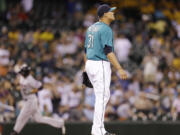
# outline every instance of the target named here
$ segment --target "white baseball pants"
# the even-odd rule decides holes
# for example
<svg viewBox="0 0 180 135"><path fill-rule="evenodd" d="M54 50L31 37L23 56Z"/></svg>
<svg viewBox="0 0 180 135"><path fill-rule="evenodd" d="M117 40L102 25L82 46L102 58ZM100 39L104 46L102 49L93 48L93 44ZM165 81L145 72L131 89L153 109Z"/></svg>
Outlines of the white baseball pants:
<svg viewBox="0 0 180 135"><path fill-rule="evenodd" d="M94 116L92 130L91 129L91 134L96 135L103 135L107 132L106 131L104 127L104 119L105 109L107 104L110 97L110 87L111 75L111 71L110 62L104 61L99 61L87 60L86 62L85 69L91 82L93 85L94 90L95 94L95 101Z"/></svg>
<svg viewBox="0 0 180 135"><path fill-rule="evenodd" d="M32 119L39 123L49 124L50 125L57 128L61 128L62 127L64 123L63 120L55 119L48 117L43 117L41 114L40 110L38 106L38 101L36 97L37 96L35 96L31 98L26 101L17 119L14 127L14 131L17 131L15 132L20 133L23 128L30 118L32 117Z"/></svg>

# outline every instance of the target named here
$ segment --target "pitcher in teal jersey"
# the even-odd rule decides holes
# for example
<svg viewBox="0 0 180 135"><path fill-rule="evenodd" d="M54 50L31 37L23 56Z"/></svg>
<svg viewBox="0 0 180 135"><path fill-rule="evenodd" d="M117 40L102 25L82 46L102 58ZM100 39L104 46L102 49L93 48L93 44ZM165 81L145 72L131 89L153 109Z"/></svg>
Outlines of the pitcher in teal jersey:
<svg viewBox="0 0 180 135"><path fill-rule="evenodd" d="M96 23L89 27L87 31L86 36L85 46L87 53L86 52L87 59L92 60L103 60L108 61L107 57L104 52L104 49L105 45L108 45L114 48L113 45L113 33L111 28L106 24L102 22L96 22Z"/></svg>
<svg viewBox="0 0 180 135"><path fill-rule="evenodd" d="M109 100L110 96L110 88L111 74L111 70L110 63L116 68L119 74L121 79L127 79L127 77L126 73L120 65L114 53L113 38L113 34L112 30L109 25L115 19L113 11L116 9L115 7L111 8L106 4L104 4L99 6L97 10L97 14L99 18L99 21L94 24L87 29L85 43L85 58L84 56L85 64L85 70L93 86L94 91L95 95L95 102L94 113L93 124L91 132L92 135L117 135L107 132L104 127L104 117L106 105Z"/></svg>

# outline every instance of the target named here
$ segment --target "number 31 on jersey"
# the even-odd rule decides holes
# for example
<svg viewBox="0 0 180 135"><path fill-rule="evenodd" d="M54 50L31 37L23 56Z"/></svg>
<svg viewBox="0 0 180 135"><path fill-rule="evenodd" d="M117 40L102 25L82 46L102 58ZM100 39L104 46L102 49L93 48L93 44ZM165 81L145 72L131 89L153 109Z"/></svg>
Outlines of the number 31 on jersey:
<svg viewBox="0 0 180 135"><path fill-rule="evenodd" d="M89 39L88 44L88 48L93 48L93 42L94 38L92 34L89 34L88 37Z"/></svg>

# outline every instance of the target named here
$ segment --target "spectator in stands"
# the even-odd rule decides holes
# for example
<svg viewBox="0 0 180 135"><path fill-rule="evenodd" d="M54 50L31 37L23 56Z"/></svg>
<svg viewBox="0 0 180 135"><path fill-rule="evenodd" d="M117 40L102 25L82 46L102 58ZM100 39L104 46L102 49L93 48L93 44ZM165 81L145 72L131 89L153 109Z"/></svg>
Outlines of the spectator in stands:
<svg viewBox="0 0 180 135"><path fill-rule="evenodd" d="M14 66L25 62L30 64L33 69L34 75L39 79L43 79L45 84L49 83L47 95L48 95L48 103L51 107L45 106L45 114L58 117L59 115L69 120L92 120L93 113L92 112L94 100L94 96L91 89L84 89L81 85L81 79L83 55L84 51L82 47L84 41L85 31L88 26L93 23L97 18L93 17L96 12L96 4L71 0L66 3L57 4L53 1L45 1L45 2L29 0L22 0L22 4L16 1L11 1L7 4L8 9L4 8L5 11L0 10L0 19L1 17L0 29L0 100L6 101L6 105L14 105L16 108L16 115L23 103L19 101L15 106L13 101L19 99L19 92L15 91L19 87L13 73ZM118 80L115 75L112 75L112 97L108 105L105 120L119 120L135 119L136 116L146 119L162 119L171 118L175 113L170 113L171 107L176 108L177 94L179 91L180 75L180 56L179 23L180 21L178 5L178 1L152 1L148 0L142 1L137 1L128 0L128 2L120 1L116 1L119 8L118 21L112 23L113 32L117 36L114 41L115 50L119 60L126 68L129 75L129 80L125 81ZM147 98L146 94L154 94L153 97L162 97L156 100ZM8 113L6 111L1 111L1 116ZM106 0L110 3L115 4L110 0ZM137 108L138 114L134 113ZM124 7L126 7L126 11L124 13ZM9 116L9 120L13 117ZM161 7L155 5L161 5ZM133 6L133 12L131 10ZM137 12L135 9L139 9Z"/></svg>
<svg viewBox="0 0 180 135"><path fill-rule="evenodd" d="M180 117L180 94L179 92L177 97L173 102L172 108L171 112L174 120L178 119L179 121Z"/></svg>
<svg viewBox="0 0 180 135"><path fill-rule="evenodd" d="M125 35L121 33L115 41L114 45L116 52L115 52L119 61L122 62L126 62L128 61L128 57L130 52L131 47L132 47L131 43L128 38L125 37Z"/></svg>

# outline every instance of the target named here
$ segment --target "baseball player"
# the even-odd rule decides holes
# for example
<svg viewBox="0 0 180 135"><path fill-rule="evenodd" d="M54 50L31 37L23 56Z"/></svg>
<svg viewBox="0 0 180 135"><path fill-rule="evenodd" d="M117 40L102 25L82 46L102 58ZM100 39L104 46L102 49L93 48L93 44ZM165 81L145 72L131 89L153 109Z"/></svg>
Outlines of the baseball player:
<svg viewBox="0 0 180 135"><path fill-rule="evenodd" d="M60 120L42 116L40 110L38 106L38 100L36 96L36 93L43 88L42 83L34 79L32 75L30 73L30 67L29 67L25 64L24 64L18 69L15 71L19 73L19 82L21 89L21 93L25 103L17 119L12 133L10 134L13 135L18 135L21 131L30 118L32 117L36 122L41 123L48 124L54 127L58 128L62 128L62 131L64 135L65 133L64 121L65 120L61 119Z"/></svg>
<svg viewBox="0 0 180 135"><path fill-rule="evenodd" d="M104 125L104 117L106 105L110 97L110 90L111 70L110 63L115 67L120 75L121 80L122 79L126 79L127 77L126 73L120 65L114 53L113 38L113 34L112 30L109 26L112 21L115 20L114 13L113 11L117 8L115 7L111 8L109 5L105 4L99 6L97 10L97 14L99 18L99 21L95 23L88 28L86 33L85 46L85 70L93 86L95 94L95 106L94 113L93 124L91 132L92 135L114 135L116 134L109 133L105 130Z"/></svg>

